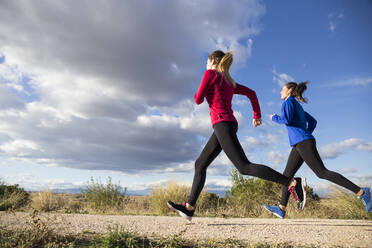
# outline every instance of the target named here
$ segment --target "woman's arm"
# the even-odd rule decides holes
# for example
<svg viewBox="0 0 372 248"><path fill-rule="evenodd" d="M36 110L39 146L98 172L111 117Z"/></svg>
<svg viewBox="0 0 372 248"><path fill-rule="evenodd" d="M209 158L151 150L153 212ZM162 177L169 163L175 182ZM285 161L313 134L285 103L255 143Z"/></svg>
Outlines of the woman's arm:
<svg viewBox="0 0 372 248"><path fill-rule="evenodd" d="M216 72L215 72L212 70L206 70L204 73L200 86L194 97L196 104L200 104L204 101L204 97L205 97L209 86L211 81L216 77Z"/></svg>
<svg viewBox="0 0 372 248"><path fill-rule="evenodd" d="M309 114L310 113L305 112L306 119L308 123L307 132L308 130L311 134L313 132L317 124L317 122L315 118Z"/></svg>
<svg viewBox="0 0 372 248"><path fill-rule="evenodd" d="M283 103L282 112L282 116L276 115L276 114L272 116L272 121L276 122L280 124L289 124L292 122L293 118L294 106L292 102L290 101L286 101Z"/></svg>
<svg viewBox="0 0 372 248"><path fill-rule="evenodd" d="M234 94L238 94L247 96L249 99L251 103L253 110L254 115L253 116L254 119L259 119L261 118L261 114L260 107L255 91L254 91L247 87L236 83L236 86L234 90Z"/></svg>

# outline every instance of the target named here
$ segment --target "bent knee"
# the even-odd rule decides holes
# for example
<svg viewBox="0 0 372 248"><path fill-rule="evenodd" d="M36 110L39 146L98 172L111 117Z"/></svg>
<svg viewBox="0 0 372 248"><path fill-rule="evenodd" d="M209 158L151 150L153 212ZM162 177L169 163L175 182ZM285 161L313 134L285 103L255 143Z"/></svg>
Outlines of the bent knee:
<svg viewBox="0 0 372 248"><path fill-rule="evenodd" d="M202 161L198 159L195 161L194 167L196 172L197 171L201 171L205 170L205 163Z"/></svg>
<svg viewBox="0 0 372 248"><path fill-rule="evenodd" d="M322 171L317 171L316 174L318 178L323 179L328 179L329 171L327 170L320 170Z"/></svg>

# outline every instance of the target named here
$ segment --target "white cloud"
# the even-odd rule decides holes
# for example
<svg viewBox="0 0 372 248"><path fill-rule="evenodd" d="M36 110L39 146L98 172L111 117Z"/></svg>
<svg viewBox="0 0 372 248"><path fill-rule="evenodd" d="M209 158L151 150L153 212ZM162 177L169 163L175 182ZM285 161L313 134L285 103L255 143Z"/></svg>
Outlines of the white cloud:
<svg viewBox="0 0 372 248"><path fill-rule="evenodd" d="M358 175L354 175L350 177L352 179L356 181L354 181L358 186L363 187L372 187L372 174L360 174Z"/></svg>
<svg viewBox="0 0 372 248"><path fill-rule="evenodd" d="M232 181L228 179L207 179L206 182L206 184L204 188L207 190L224 191L230 190L232 186Z"/></svg>
<svg viewBox="0 0 372 248"><path fill-rule="evenodd" d="M336 28L336 26L334 22L333 21L329 21L329 30L332 32L334 32Z"/></svg>
<svg viewBox="0 0 372 248"><path fill-rule="evenodd" d="M277 83L280 88L282 88L286 83L294 81L294 78L291 76L285 73L279 73L275 70L277 69L273 69L272 71L273 75L273 81Z"/></svg>
<svg viewBox="0 0 372 248"><path fill-rule="evenodd" d="M343 168L339 170L339 173L344 174L349 173L353 173L357 172L357 169L353 168Z"/></svg>
<svg viewBox="0 0 372 248"><path fill-rule="evenodd" d="M6 153L11 154L14 156L26 156L31 154L32 152L40 149L36 143L32 141L28 140L14 140L14 141L7 143L4 144L0 146L0 151L2 151Z"/></svg>
<svg viewBox="0 0 372 248"><path fill-rule="evenodd" d="M257 149L264 148L262 147L266 147L270 144L268 142L264 141L263 140L265 139L260 139L260 140L254 137L250 136L246 136L241 142L242 148L243 146L244 151L249 152L251 152Z"/></svg>
<svg viewBox="0 0 372 248"><path fill-rule="evenodd" d="M232 103L238 106L243 106L249 103L248 100L244 99L233 99L233 102Z"/></svg>
<svg viewBox="0 0 372 248"><path fill-rule="evenodd" d="M338 157L348 151L351 150L355 149L360 150L365 150L369 152L372 152L372 142L366 142L361 139L355 138L351 138L339 142L327 145L324 146L319 149L319 152L322 158L333 159Z"/></svg>
<svg viewBox="0 0 372 248"><path fill-rule="evenodd" d="M331 83L327 83L322 86L326 87L346 87L351 86L355 87L357 86L361 86L365 87L371 84L372 84L372 77L367 77L363 78L353 78L345 80L341 80L336 82Z"/></svg>
<svg viewBox="0 0 372 248"><path fill-rule="evenodd" d="M10 159L17 159L30 162L85 169L98 169L122 171L131 173L160 171L171 166L180 166L196 158L203 143L200 137L210 135L211 129L207 105L196 106L190 101L198 85L205 62L201 60L205 53L218 48L235 51L233 69L243 66L251 55L254 35L260 33L259 22L266 9L257 0L222 2L213 0L197 4L185 1L167 1L155 4L150 1L87 2L65 1L40 1L32 4L21 0L0 2L0 55L6 59L0 66L1 75L0 90L0 156ZM24 102L12 92L25 92L30 87L39 96L31 102ZM151 108L159 110L161 114L157 116L146 112ZM241 113L235 112L237 119L242 119ZM35 144L38 149L31 149L31 144Z"/></svg>
<svg viewBox="0 0 372 248"><path fill-rule="evenodd" d="M357 149L362 150L369 151L367 152L372 152L372 142L367 142L365 143L359 144L357 147Z"/></svg>
<svg viewBox="0 0 372 248"><path fill-rule="evenodd" d="M328 22L328 29L332 32L330 33L334 33L337 27L340 22L340 20L344 18L344 16L342 12L333 12L328 15L329 24Z"/></svg>
<svg viewBox="0 0 372 248"><path fill-rule="evenodd" d="M58 178L54 179L43 179L37 178L33 175L27 174L21 174L23 173L12 176L5 176L4 181L8 184L17 184L29 191L34 191L57 190L69 190L73 189L76 190L84 187L88 183L85 181L69 181L65 179Z"/></svg>
<svg viewBox="0 0 372 248"><path fill-rule="evenodd" d="M282 154L284 153L277 151L270 151L266 154L268 162L270 165L274 165L273 168L277 168L277 166L285 164L287 157Z"/></svg>

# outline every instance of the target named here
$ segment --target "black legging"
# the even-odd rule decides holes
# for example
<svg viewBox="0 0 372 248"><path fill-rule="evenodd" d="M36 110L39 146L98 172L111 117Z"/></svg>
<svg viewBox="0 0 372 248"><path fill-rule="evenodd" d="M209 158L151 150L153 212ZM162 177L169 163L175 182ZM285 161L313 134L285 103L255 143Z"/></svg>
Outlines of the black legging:
<svg viewBox="0 0 372 248"><path fill-rule="evenodd" d="M294 145L289 156L287 164L283 174L289 177L293 177L304 162L312 169L319 178L325 179L343 187L346 188L355 193L359 193L360 187L359 187L338 173L326 169L320 157L316 147L316 143L315 139L308 139ZM286 206L288 202L289 197L289 193L287 187L282 186L282 197L280 203L281 205Z"/></svg>
<svg viewBox="0 0 372 248"><path fill-rule="evenodd" d="M264 165L251 163L247 158L236 135L238 128L238 124L235 122L221 122L214 125L214 132L207 143L199 157L195 163L195 172L191 192L188 201L189 205L195 206L197 200L205 184L206 174L207 168L223 149L227 156L238 170L241 174L253 176L282 184L286 187L290 184L292 177L290 178L279 173L269 167Z"/></svg>

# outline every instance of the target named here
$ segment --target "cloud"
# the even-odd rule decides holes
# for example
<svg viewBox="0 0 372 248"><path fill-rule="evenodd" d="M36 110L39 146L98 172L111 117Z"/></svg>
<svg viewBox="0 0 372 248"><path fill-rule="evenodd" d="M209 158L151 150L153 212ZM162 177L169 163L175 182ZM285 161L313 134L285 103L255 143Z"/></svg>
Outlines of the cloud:
<svg viewBox="0 0 372 248"><path fill-rule="evenodd" d="M357 169L353 168L343 168L339 170L339 173L344 174L349 173L353 173L357 172Z"/></svg>
<svg viewBox="0 0 372 248"><path fill-rule="evenodd" d="M340 156L348 151L356 149L357 150L364 150L370 152L372 152L372 142L366 142L361 139L355 138L351 138L339 142L327 145L324 146L319 149L319 152L322 158L329 159L334 159Z"/></svg>
<svg viewBox="0 0 372 248"><path fill-rule="evenodd" d="M333 12L328 15L328 29L332 32L330 33L334 33L340 21L340 20L344 18L344 16L342 12Z"/></svg>
<svg viewBox="0 0 372 248"><path fill-rule="evenodd" d="M246 136L241 142L242 148L243 146L244 151L249 152L251 152L258 148L258 149L269 146L270 144L269 142L265 141L267 139L260 139L260 140L254 137L250 136Z"/></svg>
<svg viewBox="0 0 372 248"><path fill-rule="evenodd" d="M235 98L234 100L233 98L232 104L234 104L238 106L242 106L240 107L244 106L249 103L248 100L239 98Z"/></svg>
<svg viewBox="0 0 372 248"><path fill-rule="evenodd" d="M270 165L274 165L273 167L274 169L277 168L278 165L282 165L286 163L287 157L282 154L284 153L277 151L270 151L266 154L268 162Z"/></svg>
<svg viewBox="0 0 372 248"><path fill-rule="evenodd" d="M355 184L356 183L361 187L371 187L372 185L372 174L360 174L358 175L354 175L349 178L351 178L355 180Z"/></svg>
<svg viewBox="0 0 372 248"><path fill-rule="evenodd" d="M259 1L251 0L222 3L213 0L200 3L181 1L164 1L156 4L151 1L91 1L87 2L65 1L39 1L32 4L22 1L4 1L0 2L0 52L1 56L0 103L0 156L4 158L83 169L97 169L122 171L126 173L158 172L173 166L182 170L184 165L195 159L211 130L207 105L196 106L190 101L200 81L206 53L219 48L235 50L233 69L244 66L252 51L253 39L261 30L259 22L265 10ZM31 99L23 99L19 92L38 96ZM241 114L236 112L237 119L241 118Z"/></svg>
<svg viewBox="0 0 372 248"><path fill-rule="evenodd" d="M85 187L88 181L70 181L63 179L43 179L35 178L35 176L30 174L21 173L11 176L5 176L3 180L4 180L6 184L17 184L29 191L34 191L55 190L59 190L61 191L74 189L75 191L79 192L78 188L79 189Z"/></svg>
<svg viewBox="0 0 372 248"><path fill-rule="evenodd" d="M287 74L283 73L279 73L275 70L277 69L273 69L272 71L273 75L273 81L278 83L277 84L281 89L286 83L294 81L294 78L291 76Z"/></svg>
<svg viewBox="0 0 372 248"><path fill-rule="evenodd" d="M24 90L20 83L23 77L22 73L15 67L10 66L5 63L0 63L0 110L9 109L19 109L24 107L24 103L18 98L16 93Z"/></svg>
<svg viewBox="0 0 372 248"><path fill-rule="evenodd" d="M322 86L327 87L347 87L354 86L352 87L361 86L365 87L367 86L371 84L372 84L372 77L368 77L364 78L354 78L340 81L332 83L327 83Z"/></svg>

